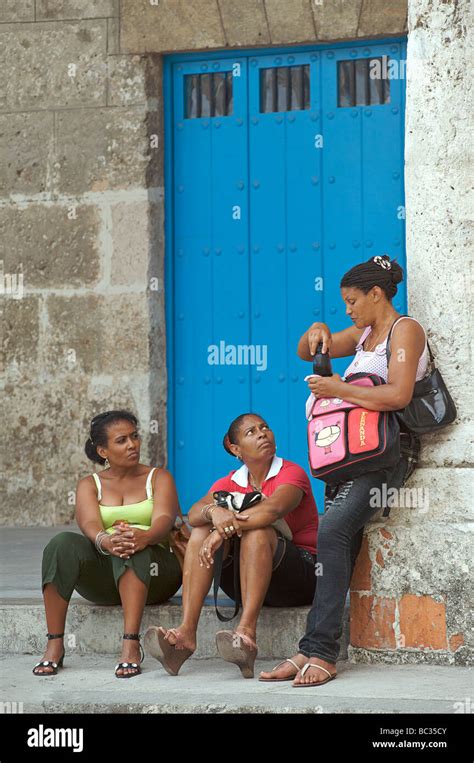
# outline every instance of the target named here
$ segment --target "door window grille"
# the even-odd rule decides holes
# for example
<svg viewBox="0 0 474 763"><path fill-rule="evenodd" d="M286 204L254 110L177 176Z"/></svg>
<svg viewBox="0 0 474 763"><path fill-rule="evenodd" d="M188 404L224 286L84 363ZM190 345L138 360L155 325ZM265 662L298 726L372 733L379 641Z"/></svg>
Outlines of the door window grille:
<svg viewBox="0 0 474 763"><path fill-rule="evenodd" d="M260 113L281 112L310 109L310 68L308 64L300 66L280 67L265 68L260 70Z"/></svg>
<svg viewBox="0 0 474 763"><path fill-rule="evenodd" d="M185 95L185 118L217 117L228 116L233 113L233 81L232 72L214 72L209 73L186 75L184 79Z"/></svg>
<svg viewBox="0 0 474 763"><path fill-rule="evenodd" d="M383 76L386 72L386 62L381 58L367 58L356 60L346 60L338 62L338 107L349 107L371 105L382 105L390 102L390 80Z"/></svg>

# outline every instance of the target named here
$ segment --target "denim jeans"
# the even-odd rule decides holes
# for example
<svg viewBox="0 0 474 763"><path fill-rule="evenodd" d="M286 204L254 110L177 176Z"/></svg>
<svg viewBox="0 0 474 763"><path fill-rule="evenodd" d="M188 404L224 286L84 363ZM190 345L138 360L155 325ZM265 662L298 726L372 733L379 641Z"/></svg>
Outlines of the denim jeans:
<svg viewBox="0 0 474 763"><path fill-rule="evenodd" d="M318 576L312 606L307 618L306 633L299 642L298 652L308 657L317 657L335 664L340 650L339 640L342 634L345 604L355 562L360 549L365 523L385 507L379 505L371 507L372 489L377 487L382 491L383 484L397 488L401 487L415 468L420 446L419 439L412 435L401 435L401 460L393 467L366 474L333 487L325 486L325 512L319 522L317 563L322 565L322 574Z"/></svg>

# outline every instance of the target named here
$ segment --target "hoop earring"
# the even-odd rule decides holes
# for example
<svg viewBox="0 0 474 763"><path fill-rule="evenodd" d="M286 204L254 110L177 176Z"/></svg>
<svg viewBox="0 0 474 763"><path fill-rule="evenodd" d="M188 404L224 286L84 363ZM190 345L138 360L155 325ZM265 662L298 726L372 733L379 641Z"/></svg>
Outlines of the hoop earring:
<svg viewBox="0 0 474 763"><path fill-rule="evenodd" d="M107 457L105 459L104 468L106 469L110 468L110 464Z"/></svg>

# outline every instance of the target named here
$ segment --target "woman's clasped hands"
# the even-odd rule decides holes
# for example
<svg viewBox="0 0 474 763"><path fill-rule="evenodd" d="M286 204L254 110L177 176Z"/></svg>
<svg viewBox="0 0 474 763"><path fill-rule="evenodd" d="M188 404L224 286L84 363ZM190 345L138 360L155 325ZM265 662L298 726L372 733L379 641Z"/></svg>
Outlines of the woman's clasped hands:
<svg viewBox="0 0 474 763"><path fill-rule="evenodd" d="M102 541L102 546L113 555L128 559L132 555L144 549L149 543L146 531L139 528L132 527L124 520L114 524L114 533L110 535Z"/></svg>

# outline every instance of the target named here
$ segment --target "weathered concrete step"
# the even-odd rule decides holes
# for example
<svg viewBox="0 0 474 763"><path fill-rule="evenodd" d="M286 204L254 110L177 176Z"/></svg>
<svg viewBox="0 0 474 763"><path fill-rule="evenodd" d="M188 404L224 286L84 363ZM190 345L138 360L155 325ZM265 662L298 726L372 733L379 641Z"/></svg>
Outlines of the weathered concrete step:
<svg viewBox="0 0 474 763"><path fill-rule="evenodd" d="M116 654L120 647L123 630L122 611L121 606L102 606L80 601L71 601L66 622L66 650L79 654ZM43 604L35 600L9 600L0 604L0 653L24 653L41 655L44 649L46 628ZM305 631L306 619L310 607L284 608L263 607L258 622L258 636L259 656L263 659L272 659L290 656L295 653L297 643ZM216 656L215 633L221 629L232 629L239 619L223 624L217 618L213 605L209 602L203 608L198 630L198 643L195 658L211 658ZM143 634L149 625L162 625L166 627L175 627L180 624L182 616L181 599L176 596L169 604L145 607L141 630ZM346 608L340 658L346 660L349 634L349 612ZM220 603L219 610L228 616L233 613L226 599Z"/></svg>
<svg viewBox="0 0 474 763"><path fill-rule="evenodd" d="M0 652L42 654L44 649L46 628L41 592L41 562L43 550L50 538L62 531L80 532L79 528L73 524L53 527L2 527L0 534L0 558L2 562L2 574L0 578ZM123 630L121 607L99 606L89 602L74 593L68 611L66 631L69 641L68 649L81 654L96 653L115 654L120 647ZM260 657L271 659L290 656L305 630L308 607L293 608L263 608L259 620L258 642ZM216 617L212 598L207 597L199 627L196 657L216 657L215 632L223 628L231 628L238 622L222 623ZM165 605L146 607L141 628L142 634L150 624L174 628L181 623L181 590ZM339 659L346 659L349 634L349 613L347 607ZM228 609L230 600L221 591L220 610L230 615L233 609Z"/></svg>
<svg viewBox="0 0 474 763"><path fill-rule="evenodd" d="M0 669L2 677L2 700L8 700L12 712L85 713L250 713L450 713L469 713L466 700L472 692L472 669L454 666L402 665L368 665L338 662L338 677L323 686L301 690L292 687L291 681L268 685L257 680L260 671L273 667L274 661L256 660L255 679L244 679L236 666L217 659L187 661L177 677L169 676L158 662L147 656L142 666L143 674L128 680L117 680L113 674L115 659L110 655L67 655L63 668L55 677L39 678L32 675L31 670L36 660L30 656L0 655Z"/></svg>

